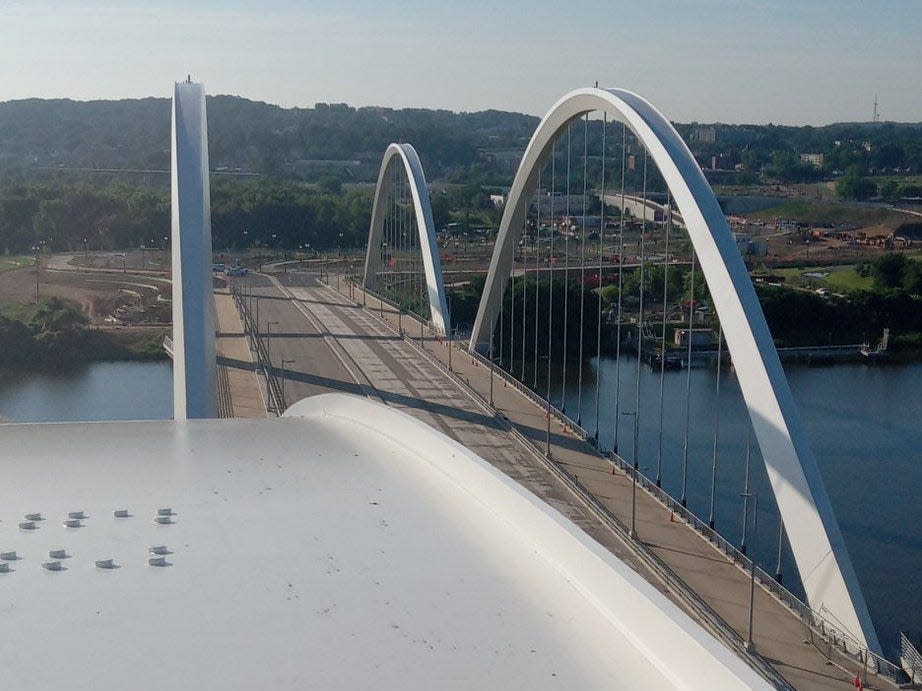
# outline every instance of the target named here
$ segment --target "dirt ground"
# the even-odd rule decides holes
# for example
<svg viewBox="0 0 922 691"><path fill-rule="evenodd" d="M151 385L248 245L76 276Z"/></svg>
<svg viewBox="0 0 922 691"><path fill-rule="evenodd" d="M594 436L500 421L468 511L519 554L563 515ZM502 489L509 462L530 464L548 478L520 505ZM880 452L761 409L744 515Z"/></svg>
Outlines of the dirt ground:
<svg viewBox="0 0 922 691"><path fill-rule="evenodd" d="M117 272L64 271L44 267L38 275L38 293L41 299L59 297L78 304L94 325L116 326L121 324L154 325L169 325L171 317L171 284L164 276L146 275ZM34 266L0 273L0 305L30 305L36 302L36 274Z"/></svg>

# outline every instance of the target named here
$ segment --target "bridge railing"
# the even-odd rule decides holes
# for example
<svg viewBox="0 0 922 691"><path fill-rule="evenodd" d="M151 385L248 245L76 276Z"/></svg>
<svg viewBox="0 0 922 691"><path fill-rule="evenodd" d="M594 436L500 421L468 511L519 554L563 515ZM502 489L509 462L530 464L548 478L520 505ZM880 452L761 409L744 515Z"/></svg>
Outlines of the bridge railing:
<svg viewBox="0 0 922 691"><path fill-rule="evenodd" d="M251 346L257 356L257 368L262 371L266 381L267 394L270 408L274 407L276 414L280 416L286 410L286 402L282 394L282 388L275 369L272 367L268 352L265 344L259 336L258 328L243 296L235 287L232 291L235 302L243 320L244 330L250 337Z"/></svg>
<svg viewBox="0 0 922 691"><path fill-rule="evenodd" d="M909 638L902 631L900 637L901 649L900 658L902 666L909 676L910 683L917 683L917 680L922 680L922 656L919 651Z"/></svg>
<svg viewBox="0 0 922 691"><path fill-rule="evenodd" d="M766 590L799 616L804 623L808 641L830 655L833 648L870 670L897 683L905 680L905 674L900 667L870 650L851 634L822 614L815 611L763 569L755 564L755 580ZM715 546L739 567L747 572L752 569L752 559L744 554L730 541L712 528L708 524L642 473L637 471L638 485ZM552 414L569 431L581 440L595 447L597 452L629 476L634 472L633 465L616 453L599 451L595 438L584 428L554 405L549 406L545 398L504 370L494 367L495 376L522 393L537 406L546 411L549 407ZM464 350L485 367L490 367L490 360L477 352Z"/></svg>

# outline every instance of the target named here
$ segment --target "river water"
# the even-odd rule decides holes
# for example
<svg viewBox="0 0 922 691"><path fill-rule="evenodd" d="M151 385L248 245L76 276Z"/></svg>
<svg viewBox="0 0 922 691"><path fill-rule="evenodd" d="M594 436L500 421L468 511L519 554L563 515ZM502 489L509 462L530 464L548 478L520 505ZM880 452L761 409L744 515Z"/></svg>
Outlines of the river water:
<svg viewBox="0 0 922 691"><path fill-rule="evenodd" d="M96 362L66 373L28 373L0 370L0 422L44 422L163 419L172 417L172 365L168 362Z"/></svg>
<svg viewBox="0 0 922 691"><path fill-rule="evenodd" d="M922 591L918 587L922 555L922 365L870 367L861 364L830 367L788 366L788 377L885 651L893 658L900 630L922 629ZM170 418L172 413L171 363L95 363L65 376L0 372L0 419L22 422ZM686 371L665 372L662 427L660 423L660 374L644 364L640 370L639 459L643 471L652 478L660 465L663 486L675 496L680 496L685 424ZM577 394L578 368L570 367L566 395L567 411L574 419L580 412L583 426L592 432L596 429L596 375L600 380L599 431L601 446L610 449L614 439L614 395L617 370L620 380L619 449L624 457L633 458L633 428L637 374L636 359L624 358L619 369L612 359L588 360L583 371L583 400ZM738 543L742 535L742 499L748 431L748 419L734 374L725 371L721 379L718 449L718 486L715 515L717 530ZM714 369L692 369L687 490L688 507L707 520L710 507L710 483L717 395ZM758 532L748 536L749 550L769 572L775 572L779 521L756 444L752 445L751 487L759 493ZM785 584L801 594L786 545L781 566ZM552 398L557 402L563 392L560 376L552 380ZM663 452L660 464L660 428Z"/></svg>

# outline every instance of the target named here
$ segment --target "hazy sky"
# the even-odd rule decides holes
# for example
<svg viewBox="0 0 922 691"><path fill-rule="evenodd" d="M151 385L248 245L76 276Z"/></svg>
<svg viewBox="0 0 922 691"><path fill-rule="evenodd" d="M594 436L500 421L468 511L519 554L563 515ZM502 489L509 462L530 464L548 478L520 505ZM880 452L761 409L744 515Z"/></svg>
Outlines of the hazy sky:
<svg viewBox="0 0 922 691"><path fill-rule="evenodd" d="M343 0L327 2L284 0L192 0L132 1L72 0L60 2L0 0L0 101L30 97L67 97L81 100L171 95L171 84L190 74L212 94L234 94L287 106L310 106L319 101L367 105L435 107L469 111L491 108L541 114L566 90L595 83L632 89L649 99L671 119L682 121L809 123L870 119L876 93L883 120L922 121L922 0L555 0L491 0Z"/></svg>

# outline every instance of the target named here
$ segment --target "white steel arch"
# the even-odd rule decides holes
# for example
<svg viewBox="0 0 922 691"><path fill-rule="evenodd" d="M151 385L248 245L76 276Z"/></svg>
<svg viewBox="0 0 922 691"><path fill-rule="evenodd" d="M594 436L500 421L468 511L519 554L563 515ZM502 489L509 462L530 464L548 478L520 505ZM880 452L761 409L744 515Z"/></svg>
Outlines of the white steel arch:
<svg viewBox="0 0 922 691"><path fill-rule="evenodd" d="M367 249L363 286L370 290L375 290L381 255L379 249L383 233L388 194L390 190L390 178L386 173L395 158L399 158L409 180L420 243L430 308L430 320L433 329L444 336L447 332L448 310L439 255L435 237L435 230L425 177L420 160L413 146L407 143L392 143L386 149L381 165L377 182Z"/></svg>
<svg viewBox="0 0 922 691"><path fill-rule="evenodd" d="M605 111L623 121L641 141L660 171L685 222L721 322L740 385L811 609L831 615L857 640L879 654L880 647L869 613L757 296L720 206L693 155L669 121L642 97L622 89L581 88L564 95L541 121L525 152L508 197L469 347L487 348L511 270L514 248L524 228L527 202L535 192L538 174L552 149L553 143L570 122L592 111Z"/></svg>

